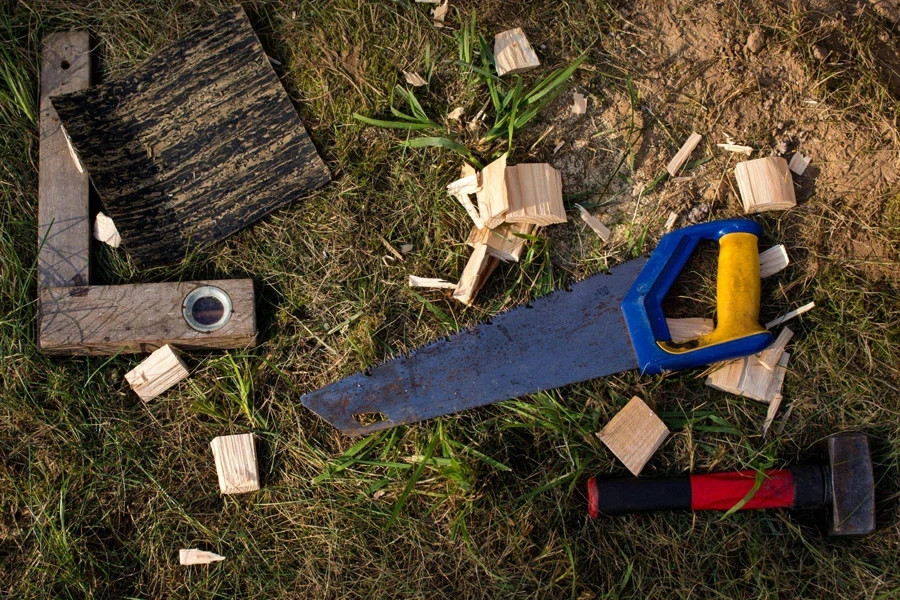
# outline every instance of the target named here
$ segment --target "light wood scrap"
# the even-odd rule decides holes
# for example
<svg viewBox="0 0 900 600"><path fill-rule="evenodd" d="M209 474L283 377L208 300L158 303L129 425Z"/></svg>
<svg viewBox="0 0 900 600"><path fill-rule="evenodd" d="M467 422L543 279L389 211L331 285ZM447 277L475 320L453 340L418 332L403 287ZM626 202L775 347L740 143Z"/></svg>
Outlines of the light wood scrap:
<svg viewBox="0 0 900 600"><path fill-rule="evenodd" d="M585 114L587 110L587 98L582 94L577 92L573 94L573 104L571 108L572 115L578 115Z"/></svg>
<svg viewBox="0 0 900 600"><path fill-rule="evenodd" d="M786 161L780 157L767 157L738 163L735 168L735 173L744 209L746 213L755 213L776 210L785 210L796 206L796 199L792 178Z"/></svg>
<svg viewBox="0 0 900 600"><path fill-rule="evenodd" d="M677 221L679 217L679 213L675 212L670 212L670 213L665 224L665 231L671 231Z"/></svg>
<svg viewBox="0 0 900 600"><path fill-rule="evenodd" d="M161 394L189 376L189 372L185 364L167 343L166 345L155 351L146 359L133 369L125 374L125 378L133 390L142 400L147 401Z"/></svg>
<svg viewBox="0 0 900 600"><path fill-rule="evenodd" d="M589 213L584 207L579 204L574 205L579 209L580 215L582 219L600 238L603 242L607 242L612 232L598 219Z"/></svg>
<svg viewBox="0 0 900 600"><path fill-rule="evenodd" d="M505 153L487 166L481 171L481 190L477 191L478 209L481 219L486 227L493 228L504 222L504 218L509 209L510 203L507 186L507 154Z"/></svg>
<svg viewBox="0 0 900 600"><path fill-rule="evenodd" d="M669 163L666 168L670 176L675 177L678 172L687 161L691 154L700 142L703 136L695 132L693 132Z"/></svg>
<svg viewBox="0 0 900 600"><path fill-rule="evenodd" d="M672 342L681 343L696 339L704 335L711 333L716 328L713 319L695 317L693 318L667 318L666 322Z"/></svg>
<svg viewBox="0 0 900 600"><path fill-rule="evenodd" d="M474 249L479 244L486 244L488 248L488 255L496 258L505 262L518 262L527 243L526 239L516 234L532 235L536 229L534 225L522 223L504 223L494 229L483 229L473 228L465 243Z"/></svg>
<svg viewBox="0 0 900 600"><path fill-rule="evenodd" d="M429 278L419 277L412 275L408 275L408 285L411 287L434 288L439 289L456 289L458 285L438 278Z"/></svg>
<svg viewBox="0 0 900 600"><path fill-rule="evenodd" d="M433 25L438 28L444 27L444 23L449 7L449 0L444 0L444 2L438 6L434 8L431 12L433 19Z"/></svg>
<svg viewBox="0 0 900 600"><path fill-rule="evenodd" d="M598 437L629 470L633 475L638 476L645 465L670 433L662 421L644 402L641 398L635 396L597 435Z"/></svg>
<svg viewBox="0 0 900 600"><path fill-rule="evenodd" d="M94 222L93 233L94 238L114 248L118 248L121 242L121 239L113 221L102 212L98 212Z"/></svg>
<svg viewBox="0 0 900 600"><path fill-rule="evenodd" d="M790 161L788 166L791 171L798 175L803 175L811 161L811 156L805 156L799 152L795 152Z"/></svg>
<svg viewBox="0 0 900 600"><path fill-rule="evenodd" d="M565 141L560 141L558 142L557 142L553 149L552 153L553 155L557 154L560 149L565 145Z"/></svg>
<svg viewBox="0 0 900 600"><path fill-rule="evenodd" d="M489 271L492 258L488 253L488 248L487 244L483 243L476 245L462 273L455 292L452 297L461 302L467 306L471 306L476 296L483 284Z"/></svg>
<svg viewBox="0 0 900 600"><path fill-rule="evenodd" d="M743 145L739 145L731 143L727 143L725 144L717 144L717 147L723 150L731 152L744 154L749 157L751 156L754 149L752 147Z"/></svg>
<svg viewBox="0 0 900 600"><path fill-rule="evenodd" d="M765 329L771 329L780 325L787 321L805 313L815 307L814 301L807 304L789 312L765 324Z"/></svg>
<svg viewBox="0 0 900 600"><path fill-rule="evenodd" d="M464 110L463 107L457 107L451 111L448 115L448 120L460 120L464 114Z"/></svg>
<svg viewBox="0 0 900 600"><path fill-rule="evenodd" d="M774 275L787 267L790 263L789 258L784 245L777 245L759 254L760 278L765 278Z"/></svg>
<svg viewBox="0 0 900 600"><path fill-rule="evenodd" d="M528 72L541 64L538 58L521 28L516 28L499 33L495 37L494 52L496 69L499 76L507 74Z"/></svg>
<svg viewBox="0 0 900 600"><path fill-rule="evenodd" d="M457 180L448 184L447 189L448 193L456 198L466 211L468 215L478 229L484 228L484 222L481 215L470 198L470 194L477 194L481 192L482 188L481 182L482 180L481 175L477 173L473 169L471 174L468 174ZM466 167L470 165L464 165L464 172Z"/></svg>
<svg viewBox="0 0 900 600"><path fill-rule="evenodd" d="M423 78L417 73L403 70L402 72L405 78L406 82L414 87L419 87L427 85L427 81Z"/></svg>
<svg viewBox="0 0 900 600"><path fill-rule="evenodd" d="M787 365L790 355L785 352L780 358L778 364L774 370L767 370L759 361L757 355L745 357L726 362L707 377L706 383L709 387L762 402L769 403L774 399L775 395L781 392Z"/></svg>
<svg viewBox="0 0 900 600"><path fill-rule="evenodd" d="M402 254L406 254L410 253L413 249L413 245L411 244L403 244L400 246L400 250Z"/></svg>
<svg viewBox="0 0 900 600"><path fill-rule="evenodd" d="M223 561L225 557L211 552L203 551L196 549L179 549L179 561L181 565L201 565L210 564L214 562Z"/></svg>
<svg viewBox="0 0 900 600"><path fill-rule="evenodd" d="M89 277L90 222L89 217L89 177L72 156L70 141L63 130L57 113L50 101L50 96L83 90L89 86L91 73L90 42L88 31L48 34L42 42L40 84L38 211L38 258L37 281L39 287L86 285Z"/></svg>
<svg viewBox="0 0 900 600"><path fill-rule="evenodd" d="M783 399L782 393L777 393L769 405L767 410L767 414L762 427L762 434L765 436L775 417L779 409Z"/></svg>
<svg viewBox="0 0 900 600"><path fill-rule="evenodd" d="M794 334L789 328L785 327L779 334L770 346L761 352L758 359L760 364L768 370L774 370L782 356L787 345Z"/></svg>
<svg viewBox="0 0 900 600"><path fill-rule="evenodd" d="M210 443L215 461L221 494L236 494L254 491L259 489L259 477L254 435L250 433L215 437Z"/></svg>
<svg viewBox="0 0 900 600"><path fill-rule="evenodd" d="M524 163L506 169L506 184L508 192L508 209L505 215L505 221L512 223L528 223L543 226L567 221L562 195L561 173L547 163Z"/></svg>

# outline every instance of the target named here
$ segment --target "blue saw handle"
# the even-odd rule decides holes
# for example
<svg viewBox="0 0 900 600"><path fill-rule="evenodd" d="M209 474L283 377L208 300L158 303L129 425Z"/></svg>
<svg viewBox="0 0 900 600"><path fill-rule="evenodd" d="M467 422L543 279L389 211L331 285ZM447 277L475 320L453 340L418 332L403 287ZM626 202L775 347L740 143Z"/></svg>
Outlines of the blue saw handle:
<svg viewBox="0 0 900 600"><path fill-rule="evenodd" d="M663 237L624 299L622 309L641 372L647 374L691 368L759 352L772 343L772 335L758 324L760 291L757 243L763 227L755 222L739 218L695 225L671 232ZM704 240L717 241L720 247L717 287L717 330L688 344L673 344L662 309L662 302L699 243Z"/></svg>

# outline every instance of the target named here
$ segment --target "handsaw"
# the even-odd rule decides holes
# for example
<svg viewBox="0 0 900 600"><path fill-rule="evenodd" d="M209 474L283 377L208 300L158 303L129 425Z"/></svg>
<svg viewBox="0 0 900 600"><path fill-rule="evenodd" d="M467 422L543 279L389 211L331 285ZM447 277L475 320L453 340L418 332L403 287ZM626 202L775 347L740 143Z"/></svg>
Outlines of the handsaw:
<svg viewBox="0 0 900 600"><path fill-rule="evenodd" d="M638 258L554 292L403 355L302 396L303 404L346 435L360 435L634 369L646 374L685 369L759 352L770 344L773 336L758 324L761 288L757 242L763 228L752 220L734 219L700 224L673 231L663 237L649 259ZM706 240L719 242L717 278L717 320L715 331L688 342L673 343L662 309L662 301L699 243ZM381 419L370 423L372 414Z"/></svg>

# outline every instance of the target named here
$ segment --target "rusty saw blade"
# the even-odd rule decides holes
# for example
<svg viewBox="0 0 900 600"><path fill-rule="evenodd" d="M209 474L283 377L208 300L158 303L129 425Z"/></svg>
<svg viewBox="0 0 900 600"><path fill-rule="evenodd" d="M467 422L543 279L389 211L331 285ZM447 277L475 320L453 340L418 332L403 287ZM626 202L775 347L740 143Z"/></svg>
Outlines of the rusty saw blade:
<svg viewBox="0 0 900 600"><path fill-rule="evenodd" d="M639 258L614 268L609 274L597 274L575 284L568 290L559 290L536 300L531 304L516 307L474 327L441 339L366 371L355 374L301 397L303 404L345 434L358 435L427 419L637 368L638 363L621 309L622 302L647 260ZM383 420L367 423L366 417L373 414L383 415Z"/></svg>

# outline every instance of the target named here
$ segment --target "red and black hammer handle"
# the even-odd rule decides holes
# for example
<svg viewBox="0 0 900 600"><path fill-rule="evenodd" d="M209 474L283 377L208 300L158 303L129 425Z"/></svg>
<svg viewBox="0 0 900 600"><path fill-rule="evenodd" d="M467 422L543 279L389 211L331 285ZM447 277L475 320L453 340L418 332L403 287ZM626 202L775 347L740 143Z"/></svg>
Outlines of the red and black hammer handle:
<svg viewBox="0 0 900 600"><path fill-rule="evenodd" d="M590 478L587 483L588 507L590 516L631 514L664 510L729 510L746 497L756 484L757 470L735 471L661 479L631 478L607 479ZM810 465L767 471L759 488L741 510L776 508L809 508L825 506L831 503L831 492L826 466Z"/></svg>

